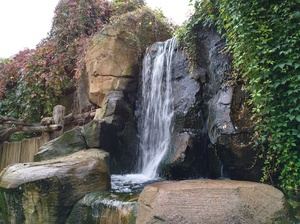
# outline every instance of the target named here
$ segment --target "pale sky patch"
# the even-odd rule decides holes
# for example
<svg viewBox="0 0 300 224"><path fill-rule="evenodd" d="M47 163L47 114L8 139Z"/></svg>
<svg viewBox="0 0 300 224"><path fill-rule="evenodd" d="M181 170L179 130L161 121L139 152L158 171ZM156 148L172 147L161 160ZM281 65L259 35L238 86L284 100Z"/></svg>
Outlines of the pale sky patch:
<svg viewBox="0 0 300 224"><path fill-rule="evenodd" d="M191 10L189 6L189 0L146 0L147 4L153 8L161 8L164 13L164 15L177 25L181 25L189 16Z"/></svg>
<svg viewBox="0 0 300 224"><path fill-rule="evenodd" d="M50 30L55 7L60 0L0 0L0 58L7 58L26 48L33 48L44 38L45 38ZM160 8L169 19L175 23L180 25L189 15L189 9L188 4L189 0L146 0L148 5L153 8Z"/></svg>
<svg viewBox="0 0 300 224"><path fill-rule="evenodd" d="M50 30L55 7L59 0L0 0L0 57L8 57L17 53L17 52L26 48L34 48L41 40L47 36L47 34Z"/></svg>

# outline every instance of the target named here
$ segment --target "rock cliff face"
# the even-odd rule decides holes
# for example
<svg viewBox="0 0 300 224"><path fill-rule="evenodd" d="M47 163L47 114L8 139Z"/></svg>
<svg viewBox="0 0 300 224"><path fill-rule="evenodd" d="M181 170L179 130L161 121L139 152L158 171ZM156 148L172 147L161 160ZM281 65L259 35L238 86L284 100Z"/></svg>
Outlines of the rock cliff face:
<svg viewBox="0 0 300 224"><path fill-rule="evenodd" d="M172 67L172 84L174 96L174 120L175 124L171 149L161 167L161 174L171 179L181 179L195 177L206 177L215 178L221 176L221 165L227 176L237 179L255 180L259 178L259 170L255 158L256 153L251 142L252 129L249 109L246 104L247 95L243 89L242 84L231 83L231 65L230 56L225 53L225 43L213 28L203 28L199 33L199 57L196 65L191 70L191 65L186 55L180 48L176 49ZM150 28L141 26L134 29L129 25L125 26L131 19L147 24L152 17L146 9L124 14L121 24L117 22L110 25L100 34L95 37L88 50L86 59L87 69L86 73L89 85L89 96L91 101L102 108L97 119L106 119L112 124L116 139L115 143L108 150L112 156L113 172L127 172L133 169L136 160L138 143L135 112L139 79L139 66L141 62L141 56L147 45L155 40L155 36L149 36L146 41L141 33L142 29L150 33ZM126 37L130 33L135 36L136 41L129 46ZM169 34L160 31L160 39L165 39ZM127 84L122 84L125 79ZM119 83L115 86L111 83ZM107 59L106 55L110 55Z"/></svg>
<svg viewBox="0 0 300 224"><path fill-rule="evenodd" d="M207 131L212 147L222 163L225 172L230 177L235 179L258 180L260 176L259 168L260 164L256 157L256 152L252 141L253 131L253 124L251 120L251 112L247 102L248 96L244 88L243 83L237 83L232 81L231 64L230 56L225 52L225 42L213 28L203 28L198 31L198 43L199 49L198 68L196 68L196 72L200 78L202 85L202 112L204 108L205 119L207 126ZM205 74L205 77L200 74Z"/></svg>
<svg viewBox="0 0 300 224"><path fill-rule="evenodd" d="M88 79L89 97L93 103L101 107L104 99L110 91L120 91L124 92L127 98L132 100L131 103L135 102L135 96L137 84L137 80L139 72L141 59L144 52L148 46L157 41L164 41L170 37L170 29L163 23L149 10L143 7L142 8L132 12L127 13L117 18L111 18L112 22L109 25L105 26L103 30L94 37L87 51L85 60Z"/></svg>
<svg viewBox="0 0 300 224"><path fill-rule="evenodd" d="M251 115L246 103L247 95L243 89L243 85L231 82L231 59L225 50L225 42L213 28L202 28L198 33L198 57L196 65L192 66L183 50L178 48L175 53L172 70L172 84L174 96L174 128L171 149L160 169L162 175L171 179L181 179L195 177L206 177L215 178L221 176L221 166L225 175L236 179L259 180L259 164L256 160L251 139L253 133L250 119ZM86 98L95 106L100 108L97 118L99 120L105 120L114 139L112 144L108 144L106 150L111 153L112 172L119 173L125 173L133 170L136 162L138 142L136 103L140 103L137 97L141 67L142 56L148 46L157 41L164 41L170 37L170 29L150 11L143 7L135 11L126 13L118 19L114 20L93 38L88 48L85 60L86 69L82 72L81 81L78 90L79 107L81 111L85 107L91 107Z"/></svg>
<svg viewBox="0 0 300 224"><path fill-rule="evenodd" d="M247 104L248 95L243 89L243 85L234 85L232 86L227 86L223 89L220 90L210 103L209 109L211 116L208 124L210 129L209 134L210 134L210 138L215 147L220 159L224 165L225 171L232 179L253 180L259 181L261 173L261 162L257 157L257 151L256 151L252 140L253 134L253 123L251 120L251 112L249 107Z"/></svg>
<svg viewBox="0 0 300 224"><path fill-rule="evenodd" d="M242 84L232 83L231 78L231 65L230 56L224 52L225 42L213 28L203 28L198 35L199 56L196 64L191 69L191 64L183 50L178 47L175 51L172 66L172 83L174 103L174 127L170 151L161 166L161 175L171 179L182 179L194 177L203 177L216 178L221 176L221 166L226 176L236 179L257 180L259 176L259 169L255 157L256 153L251 142L252 130L250 115L250 111L246 104L247 97ZM82 85L79 89L84 99L88 96L90 101L100 108L97 113L96 120L81 128L76 128L66 133L61 137L44 146L40 153L36 154L36 160L54 158L60 154L65 155L86 148L99 147L111 153L111 165L113 173L121 173L132 172L137 160L138 135L137 130L137 121L139 114L135 113L136 105L140 103L137 96L141 95L138 91L140 82L139 78L142 55L148 45L156 41L166 39L169 35L168 28L155 17L149 10L143 8L138 10L124 14L120 20L114 21L93 38L86 55L86 71L82 73L89 94L84 93ZM155 44L151 52L155 55ZM81 101L83 105L87 105L86 100ZM153 24L157 24L155 30ZM62 144L63 150L59 149Z"/></svg>
<svg viewBox="0 0 300 224"><path fill-rule="evenodd" d="M82 74L86 76L87 83L89 100L98 107L102 108L97 115L97 120L105 120L110 126L112 136L108 137L112 144L104 149L111 153L112 172L119 173L123 173L130 172L134 168L137 154L137 146L138 142L137 135L137 126L134 114L138 82L142 59L143 54L148 46L157 41L163 41L170 38L170 29L167 24L163 23L153 12L145 7L142 7L134 11L123 14L118 19L112 18L110 24L104 27L104 29L93 38L88 48L85 60L86 72Z"/></svg>
<svg viewBox="0 0 300 224"><path fill-rule="evenodd" d="M221 166L226 176L236 179L258 180L259 176L259 165L255 157L256 153L253 146L251 139L253 133L250 110L247 106L246 102L248 97L241 84L233 83L231 73L231 64L230 57L225 51L225 42L213 28L203 28L199 33L198 38L199 54L197 62L192 68L184 52L179 48L176 51L173 63L173 78L172 82L174 97L174 120L175 124L171 149L162 168L162 173L169 178L174 179L181 179L193 177L208 177L213 178L221 176Z"/></svg>

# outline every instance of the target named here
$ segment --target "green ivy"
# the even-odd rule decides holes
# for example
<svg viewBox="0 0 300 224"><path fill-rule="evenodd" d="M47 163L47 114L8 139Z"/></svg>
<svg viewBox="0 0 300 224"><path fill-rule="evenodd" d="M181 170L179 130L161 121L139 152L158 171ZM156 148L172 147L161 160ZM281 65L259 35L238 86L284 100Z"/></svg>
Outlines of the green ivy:
<svg viewBox="0 0 300 224"><path fill-rule="evenodd" d="M300 0L292 0L288 1L280 0L204 0L195 2L195 12L189 21L178 33L179 38L186 48L192 58L197 59L197 29L202 26L215 26L223 34L227 41L228 50L232 55L235 74L246 82L247 88L251 96L251 102L256 124L256 137L259 142L263 152L261 156L264 160L263 176L262 181L274 184L282 188L285 192L299 194L300 188L300 5Z"/></svg>

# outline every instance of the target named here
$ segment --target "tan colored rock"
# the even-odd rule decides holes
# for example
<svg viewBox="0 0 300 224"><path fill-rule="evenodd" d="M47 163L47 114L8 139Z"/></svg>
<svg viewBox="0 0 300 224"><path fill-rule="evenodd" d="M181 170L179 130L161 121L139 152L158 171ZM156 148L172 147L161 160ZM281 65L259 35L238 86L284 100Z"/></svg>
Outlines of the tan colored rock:
<svg viewBox="0 0 300 224"><path fill-rule="evenodd" d="M6 199L0 203L0 211L5 211L6 222L20 224L64 224L69 213L76 202L86 194L95 191L108 190L110 187L110 175L108 163L108 158L109 154L101 150L95 149L91 149L78 152L68 156L46 161L30 163L18 164L7 167L0 175L0 198Z"/></svg>
<svg viewBox="0 0 300 224"><path fill-rule="evenodd" d="M251 224L273 223L274 220L285 213L285 201L283 193L271 186L252 182L248 182L225 180L186 180L188 181L170 182L164 182L156 183L146 187L139 198L139 204L137 222L139 224L161 223L176 224Z"/></svg>
<svg viewBox="0 0 300 224"><path fill-rule="evenodd" d="M103 100L108 92L113 91L134 91L136 87L137 81L136 79L139 72L139 67L142 55L148 46L157 41L165 40L170 37L170 29L161 20L156 17L152 11L144 7L137 10L122 15L118 18L112 18L110 24L104 27L104 28L100 33L96 34L87 50L85 61L86 63L86 69L88 78L89 94L90 101L99 106L101 106Z"/></svg>

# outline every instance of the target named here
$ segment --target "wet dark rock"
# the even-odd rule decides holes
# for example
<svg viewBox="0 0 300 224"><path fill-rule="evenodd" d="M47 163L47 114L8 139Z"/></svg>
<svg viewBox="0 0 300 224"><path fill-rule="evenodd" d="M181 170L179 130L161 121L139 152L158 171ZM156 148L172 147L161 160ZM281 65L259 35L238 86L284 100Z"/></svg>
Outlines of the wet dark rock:
<svg viewBox="0 0 300 224"><path fill-rule="evenodd" d="M206 134L194 134L191 132L184 132L178 134L174 137L173 150L167 156L164 166L162 166L161 175L169 179L173 179L177 180L188 179L192 178L205 177L216 178L220 176L219 169L219 162L215 155L213 150L208 147L209 143L209 140Z"/></svg>
<svg viewBox="0 0 300 224"><path fill-rule="evenodd" d="M213 177L221 175L221 165L231 179L258 180L260 177L260 164L256 157L256 152L251 141L253 134L253 124L251 121L251 113L247 103L248 96L243 87L243 83L236 83L231 81L231 59L225 50L225 42L216 31L214 28L204 28L198 29L198 55L196 63L191 67L187 58L183 51L179 47L174 55L173 69L173 80L172 80L174 99L174 129L170 152L167 156L165 161L166 167L162 164L162 169L169 179L173 179L195 177L195 173L203 177ZM183 151L182 146L178 147L182 133L190 133L189 142ZM175 162L172 158L182 153L182 159ZM192 157L192 162L187 159Z"/></svg>
<svg viewBox="0 0 300 224"><path fill-rule="evenodd" d="M115 91L108 93L103 102L100 114L97 117L97 119L103 119L110 127L110 134L105 134L104 132L99 141L108 143L105 145L101 145L101 148L105 148L111 155L111 168L113 173L127 173L133 170L137 160L137 150L138 140L136 124L136 120L134 116L134 106L122 91Z"/></svg>
<svg viewBox="0 0 300 224"><path fill-rule="evenodd" d="M204 61L202 65L191 70L187 56L179 47L175 50L172 65L172 82L174 105L174 119L173 117L174 126L170 151L161 165L161 174L170 179L180 179L196 177L216 177L219 169L218 159L213 151L209 149L209 140L207 130L208 104L208 100L212 97L212 93L204 93L204 91L208 91L211 87L208 88L209 76L210 68L208 63L209 59L209 52L203 51L203 55ZM155 49L152 49L154 53L155 53Z"/></svg>
<svg viewBox="0 0 300 224"><path fill-rule="evenodd" d="M235 134L235 129L232 123L230 115L231 111L231 104L232 100L233 88L229 86L230 87L225 87L218 92L209 102L209 106L208 111L209 109L208 126L208 133L210 140L212 144L216 144L219 139L220 136L225 135L230 135Z"/></svg>
<svg viewBox="0 0 300 224"><path fill-rule="evenodd" d="M175 132L180 132L184 129L189 128L197 128L201 122L201 117L199 105L200 101L199 96L201 90L201 86L196 80L191 77L189 70L189 63L186 56L182 50L177 49L173 59L172 68L173 75L172 84L174 98L174 112Z"/></svg>
<svg viewBox="0 0 300 224"><path fill-rule="evenodd" d="M174 126L172 133L172 137L170 149L160 167L160 173L161 175L170 179L179 179L204 176L210 176L210 174L215 173L216 168L214 168L209 164L210 160L206 158L215 155L208 150L208 136L206 130L205 115L208 112L203 108L202 89L202 85L200 81L207 73L205 68L196 70L200 73L198 74L197 72L191 73L187 56L178 46L175 50L172 63L172 86L174 114L173 120ZM155 43L148 51L151 57L156 55L157 49L160 45ZM138 118L144 115L140 114L141 110L136 111L137 118ZM139 106L141 98L139 99L137 103ZM215 161L218 159L212 159Z"/></svg>
<svg viewBox="0 0 300 224"><path fill-rule="evenodd" d="M101 135L103 135L105 133L106 129L105 121L102 121L94 120L83 126L82 130L82 134L86 143L88 149L89 148L101 148Z"/></svg>
<svg viewBox="0 0 300 224"><path fill-rule="evenodd" d="M211 141L215 143L215 147L219 156L223 163L225 169L229 176L234 179L253 180L259 180L261 175L261 168L262 164L257 155L258 153L255 149L253 139L253 123L251 119L251 112L249 106L246 104L248 96L242 85L231 88L232 96L225 113L222 115L222 109L215 107L211 114L219 114L212 123L216 123L217 119L221 128L217 134L213 131L218 129L212 128L210 133ZM211 116L212 121L213 116Z"/></svg>
<svg viewBox="0 0 300 224"><path fill-rule="evenodd" d="M202 28L198 30L198 42L199 50L198 65L203 68L206 68L207 74L207 78L206 82L202 84L202 97L204 105L204 112L207 125L207 132L211 143L226 172L230 178L248 180L258 180L260 177L260 165L256 156L257 154L251 141L253 134L253 123L251 120L251 110L247 104L248 95L244 89L243 83L232 82L231 67L231 58L225 51L225 41L218 34L214 28Z"/></svg>

